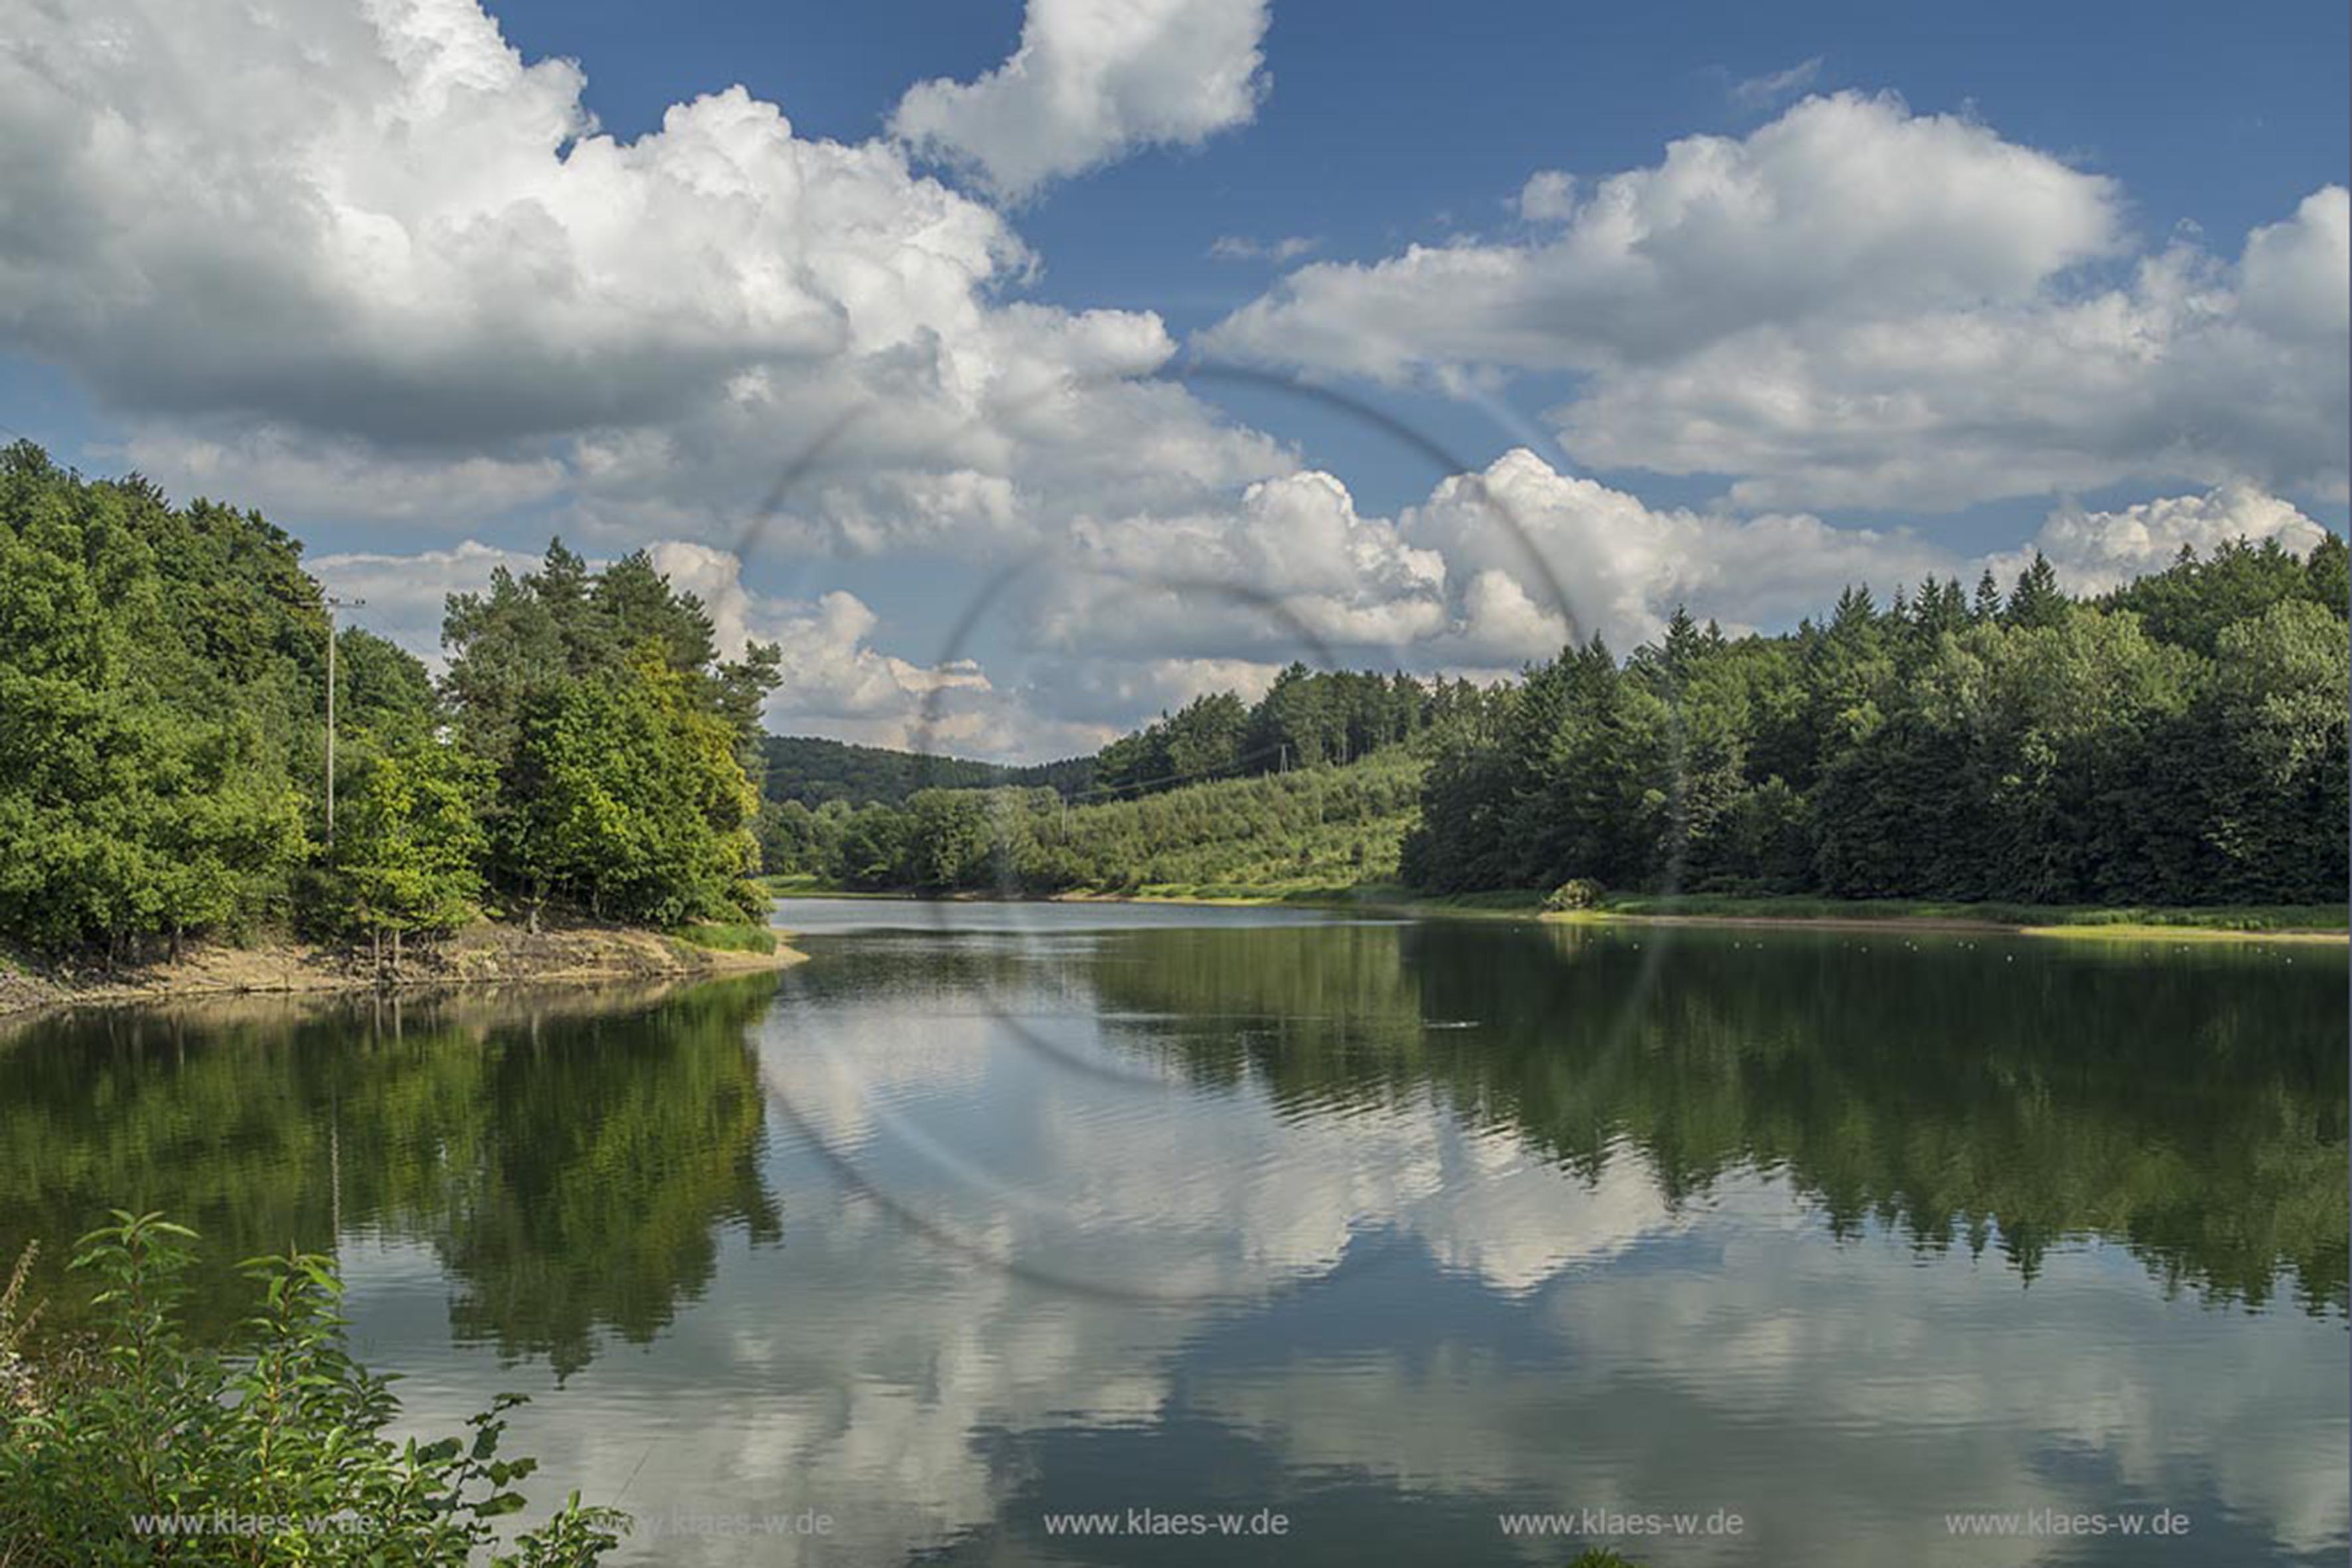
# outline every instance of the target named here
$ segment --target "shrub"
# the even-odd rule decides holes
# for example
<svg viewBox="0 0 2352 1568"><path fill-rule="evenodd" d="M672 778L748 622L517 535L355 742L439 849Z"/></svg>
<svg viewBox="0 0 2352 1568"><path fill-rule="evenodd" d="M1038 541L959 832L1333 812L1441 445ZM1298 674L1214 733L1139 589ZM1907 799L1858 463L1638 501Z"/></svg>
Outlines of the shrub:
<svg viewBox="0 0 2352 1568"><path fill-rule="evenodd" d="M1560 884L1546 896L1543 906L1546 910L1557 912L1589 909L1597 905L1603 892L1600 884L1591 879L1578 878L1570 879Z"/></svg>
<svg viewBox="0 0 2352 1568"><path fill-rule="evenodd" d="M69 1379L35 1363L26 1397L0 1410L0 1563L46 1565L149 1563L160 1560L203 1565L277 1563L407 1565L466 1563L483 1554L499 1568L580 1568L615 1545L626 1516L570 1500L541 1528L501 1544L494 1521L526 1506L513 1484L532 1473L534 1460L497 1457L506 1412L522 1398L506 1394L468 1422L470 1436L396 1445L383 1433L398 1410L386 1382L347 1354L340 1282L329 1259L295 1253L246 1263L262 1300L241 1343L223 1352L189 1345L183 1335L179 1279L193 1260L194 1233L152 1215L114 1214L115 1223L81 1238L71 1267L95 1277L98 1350ZM175 1523L168 1547L142 1517Z"/></svg>

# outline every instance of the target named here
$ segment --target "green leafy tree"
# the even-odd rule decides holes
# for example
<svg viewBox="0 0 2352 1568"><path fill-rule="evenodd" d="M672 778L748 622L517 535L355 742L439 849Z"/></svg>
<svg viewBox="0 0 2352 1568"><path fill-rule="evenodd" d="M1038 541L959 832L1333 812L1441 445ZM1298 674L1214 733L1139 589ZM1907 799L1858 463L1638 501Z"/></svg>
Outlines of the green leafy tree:
<svg viewBox="0 0 2352 1568"><path fill-rule="evenodd" d="M404 934L446 932L477 915L488 841L476 813L475 801L486 785L486 771L455 746L420 735L391 749L373 749L362 739L362 755L338 814L338 835L328 859L335 907L346 921L379 943L389 935L396 968Z"/></svg>
<svg viewBox="0 0 2352 1568"><path fill-rule="evenodd" d="M2345 623L2313 602L2284 599L2255 617L2229 626L2219 634L2215 674L2202 727L2212 746L2203 775L2208 837L2219 857L2220 898L2318 901L2345 896L2345 825L2352 802L2347 795L2347 708L2352 708L2352 684L2347 684Z"/></svg>
<svg viewBox="0 0 2352 1568"><path fill-rule="evenodd" d="M709 617L692 595L677 592L641 552L597 572L556 541L535 573L499 573L485 595L452 596L443 639L453 654L444 688L461 742L495 769L496 786L486 812L493 878L514 891L535 922L551 900L606 918L663 925L736 917L764 907L751 875L759 868L758 795L746 762L759 767L758 705L778 679L779 651L754 644L739 661L719 662Z"/></svg>
<svg viewBox="0 0 2352 1568"><path fill-rule="evenodd" d="M100 947L110 959L144 941L257 918L283 901L289 875L307 849L294 759L312 732L304 724L299 652L310 629L289 541L253 518L202 506L173 513L142 479L89 482L51 466L38 449L21 443L0 455L0 928L47 948ZM205 560L234 560L216 582L191 576Z"/></svg>
<svg viewBox="0 0 2352 1568"><path fill-rule="evenodd" d="M844 824L840 839L838 876L850 886L867 889L906 886L910 823L905 813L877 802L854 813Z"/></svg>
<svg viewBox="0 0 2352 1568"><path fill-rule="evenodd" d="M412 740L432 731L442 717L439 701L427 671L419 660L389 641L359 626L345 626L337 636L338 723L353 731L366 731L387 739Z"/></svg>
<svg viewBox="0 0 2352 1568"><path fill-rule="evenodd" d="M996 814L992 811L992 795L981 792L930 790L917 793L908 803L908 843L901 869L905 881L927 891L986 886L998 861Z"/></svg>

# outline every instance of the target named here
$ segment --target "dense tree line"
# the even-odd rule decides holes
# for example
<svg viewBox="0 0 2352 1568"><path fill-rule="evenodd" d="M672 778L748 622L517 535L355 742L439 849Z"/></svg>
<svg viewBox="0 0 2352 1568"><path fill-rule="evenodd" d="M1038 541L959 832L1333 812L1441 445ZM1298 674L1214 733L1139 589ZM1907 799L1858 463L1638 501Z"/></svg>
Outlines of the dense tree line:
<svg viewBox="0 0 2352 1568"><path fill-rule="evenodd" d="M1828 618L1784 636L1730 638L1678 613L1663 637L1619 663L1597 638L1537 668L1448 730L1436 748L1403 869L1431 889L1546 888L1580 879L1606 887L2077 904L2320 902L2346 896L2347 815L2346 546L2332 536L2302 560L2275 545L2231 544L2094 601L2071 600L2039 556L2004 595L1988 574L1970 596L1958 582L1932 583L1880 608L1864 587L1849 588Z"/></svg>
<svg viewBox="0 0 2352 1568"><path fill-rule="evenodd" d="M437 685L415 658L362 630L336 637L337 832L327 834L324 726L330 621L319 584L301 569L299 543L256 513L200 500L176 508L143 479L85 479L24 442L0 452L0 934L47 950L121 953L194 933L291 921L329 934L387 936L450 930L486 906L537 910L552 902L625 921L669 923L755 909L758 708L777 677L774 648L721 662L701 606L672 588L642 553L596 571L556 543L537 573L499 574L486 595L453 597L445 631L449 672Z"/></svg>

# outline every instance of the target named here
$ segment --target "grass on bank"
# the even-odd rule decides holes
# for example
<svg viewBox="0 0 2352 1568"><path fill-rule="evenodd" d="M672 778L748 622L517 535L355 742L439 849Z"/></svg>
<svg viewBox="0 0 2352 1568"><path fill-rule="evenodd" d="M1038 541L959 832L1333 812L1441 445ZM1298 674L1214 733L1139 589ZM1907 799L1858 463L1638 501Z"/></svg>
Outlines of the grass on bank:
<svg viewBox="0 0 2352 1568"><path fill-rule="evenodd" d="M2293 905L2180 907L2039 906L2010 903L1891 900L1847 900L1807 896L1657 895L1604 895L1596 912L1603 916L1967 921L2033 930L2113 928L2200 929L2237 932L2347 931L2348 911L2342 905Z"/></svg>
<svg viewBox="0 0 2352 1568"><path fill-rule="evenodd" d="M1603 894L1591 910L1548 913L1545 892L1516 888L1434 895L1399 884L1373 882L1347 886L1307 882L1291 886L1147 885L1132 896L1151 900L1375 909L1438 916L1497 916L1575 921L1673 919L1812 921L1954 922L2063 935L2132 935L2148 931L2237 933L2342 933L2347 931L2347 910L2344 906L2081 907L1901 900L1849 900L1807 896Z"/></svg>
<svg viewBox="0 0 2352 1568"><path fill-rule="evenodd" d="M703 922L671 929L667 934L688 944L712 951L772 955L778 946L776 934L766 926L745 923L723 923Z"/></svg>
<svg viewBox="0 0 2352 1568"><path fill-rule="evenodd" d="M773 898L874 899L902 899L912 895L910 890L870 890L851 889L828 878L814 874L766 874L755 879Z"/></svg>
<svg viewBox="0 0 2352 1568"><path fill-rule="evenodd" d="M2037 906L2011 903L1899 900L1849 900L1801 895L1657 894L1604 893L1590 910L1547 913L1544 894L1534 889L1503 889L1449 895L1422 895L1400 885L1355 889L1352 900L1432 914L1516 916L1556 921L1605 922L1612 920L1783 921L1793 923L1871 921L1965 924L2070 939L2112 938L2125 940L2148 936L2343 935L2347 931L2347 910L2340 905L2162 907Z"/></svg>

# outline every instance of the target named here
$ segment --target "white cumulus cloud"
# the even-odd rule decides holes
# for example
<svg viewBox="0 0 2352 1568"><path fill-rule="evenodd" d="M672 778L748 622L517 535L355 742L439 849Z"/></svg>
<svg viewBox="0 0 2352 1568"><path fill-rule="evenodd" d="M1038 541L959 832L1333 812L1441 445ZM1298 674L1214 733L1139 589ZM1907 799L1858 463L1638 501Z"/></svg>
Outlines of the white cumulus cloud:
<svg viewBox="0 0 2352 1568"><path fill-rule="evenodd" d="M2243 482L2340 499L2346 496L2352 337L2347 331L2347 192L2336 186L2307 198L2290 219L2255 231L2234 266L2182 244L2140 262L2127 281L2096 290L1882 316L1757 326L1689 353L1604 372L1553 416L1570 453L1594 467L1730 475L1729 499L1738 505L1957 507L1992 498L2075 490L2126 481Z"/></svg>
<svg viewBox="0 0 2352 1568"><path fill-rule="evenodd" d="M803 469L779 537L847 549L970 530L989 538L1108 495L1164 500L1291 467L1276 443L1232 426L1178 387L1140 384L1175 348L1150 312L1065 310L1004 298L1034 261L997 212L911 169L893 141L847 144L802 136L781 109L735 87L669 107L658 129L630 141L604 133L584 106L577 65L522 58L474 0L284 0L262 9L222 0L27 0L0 56L0 346L65 367L122 422L154 478L187 489L248 474L273 498L343 517L418 516L470 502L472 519L563 489L615 543L684 532L732 538L787 468Z"/></svg>
<svg viewBox="0 0 2352 1568"><path fill-rule="evenodd" d="M2256 544L2273 541L2300 555L2324 539L2326 531L2288 501L2243 484L2231 484L2200 494L2159 498L2111 510L2090 510L2071 503L2052 511L2031 545L2053 563L2067 590L2078 594L2101 593L2171 566L2184 544L2207 558L2222 543L2242 540ZM1990 563L2004 583L2026 563L2030 550L1995 555Z"/></svg>
<svg viewBox="0 0 2352 1568"><path fill-rule="evenodd" d="M992 191L1004 197L1024 197L1050 181L1087 172L1147 145L1196 146L1213 134L1250 121L1266 85L1261 47L1271 13L1267 0L1029 0L1018 48L1002 66L970 83L937 79L908 89L891 120L893 132L920 152L974 171Z"/></svg>
<svg viewBox="0 0 2352 1568"><path fill-rule="evenodd" d="M1381 263L1309 265L1212 331L1206 342L1222 349L1388 377L1439 363L1578 369L1688 352L1757 323L1957 304L2026 292L2060 269L2115 251L2119 242L2119 193L2112 183L1955 117L1915 115L1894 98L1845 94L1809 100L1743 141L1700 135L1672 142L1662 164L1602 179L1584 196L1558 171L1537 175L1519 200L1524 214L1565 225L1528 243L1417 247Z"/></svg>
<svg viewBox="0 0 2352 1568"><path fill-rule="evenodd" d="M1849 93L1807 99L1743 139L1698 135L1672 142L1660 163L1585 184L1554 169L1531 175L1516 204L1534 232L1519 239L1423 246L1373 263L1305 266L1204 334L1211 349L1314 369L1451 385L1517 373L1570 372L1575 386L1550 418L1569 456L1594 468L1725 477L1728 503L1750 510L1874 506L1916 511L2129 482L2253 485L2342 498L2352 416L2346 190L2331 185L2249 237L2234 261L2184 240L2152 254L2133 250L2119 185L1962 117L1915 114L1896 98Z"/></svg>

